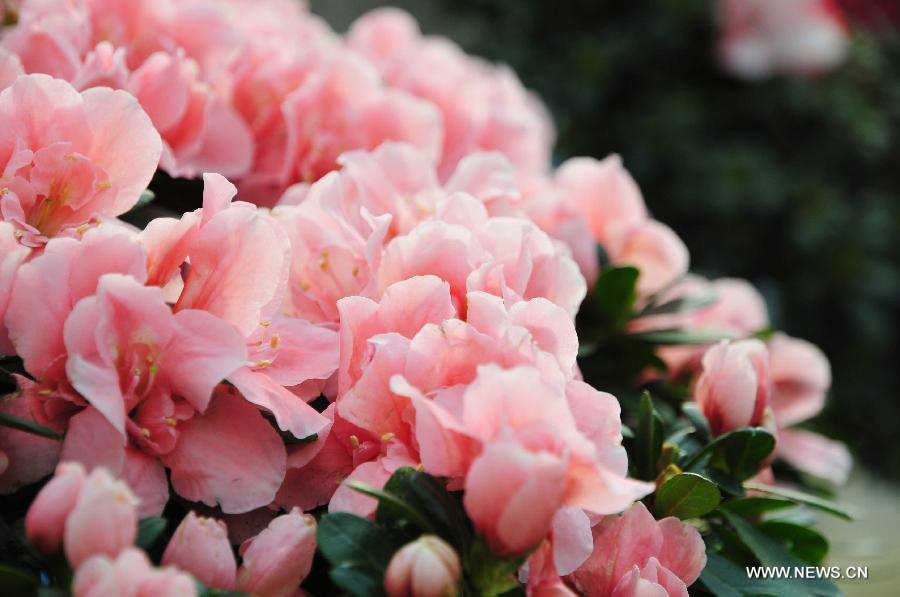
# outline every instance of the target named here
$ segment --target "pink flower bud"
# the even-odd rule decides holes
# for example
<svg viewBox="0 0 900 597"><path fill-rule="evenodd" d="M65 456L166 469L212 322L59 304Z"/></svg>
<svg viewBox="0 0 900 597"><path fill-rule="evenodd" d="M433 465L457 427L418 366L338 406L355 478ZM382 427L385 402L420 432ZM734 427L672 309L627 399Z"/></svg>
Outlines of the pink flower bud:
<svg viewBox="0 0 900 597"><path fill-rule="evenodd" d="M404 546L393 556L385 575L385 588L390 597L440 597L456 595L461 569L460 561L454 549L440 538L432 535L424 535L418 539Z"/></svg>
<svg viewBox="0 0 900 597"><path fill-rule="evenodd" d="M191 597L197 594L196 584L190 576L174 568L153 568L145 553L134 547L130 547L122 551L114 560L106 555L94 555L77 568L72 585L72 592L75 597L105 597L113 595L129 595L137 597Z"/></svg>
<svg viewBox="0 0 900 597"><path fill-rule="evenodd" d="M54 476L39 492L27 513L25 522L26 534L32 545L41 552L49 554L58 551L62 546L66 520L75 506L87 474L83 466L74 462L66 462L58 465Z"/></svg>
<svg viewBox="0 0 900 597"><path fill-rule="evenodd" d="M137 531L137 499L125 483L112 477L106 469L95 469L84 482L76 503L65 523L63 544L68 561L74 568L94 554L103 554L114 557L121 551L134 543Z"/></svg>
<svg viewBox="0 0 900 597"><path fill-rule="evenodd" d="M771 424L771 410L769 406L771 387L769 372L769 357L765 345L757 339L734 342L723 341L707 350L702 361L702 372L696 384L694 397L709 421L712 432L717 435L743 427Z"/></svg>
<svg viewBox="0 0 900 597"><path fill-rule="evenodd" d="M295 508L289 513L275 518L260 534L244 543L241 548L243 563L238 572L237 583L237 590L265 597L286 597L294 594L302 581L309 573L316 547L316 520L311 516L303 514L299 508Z"/></svg>
<svg viewBox="0 0 900 597"><path fill-rule="evenodd" d="M168 544L162 558L162 564L173 565L191 574L208 587L230 590L234 588L236 576L236 563L229 541L225 523L211 518L199 517L193 512L189 512L178 527Z"/></svg>

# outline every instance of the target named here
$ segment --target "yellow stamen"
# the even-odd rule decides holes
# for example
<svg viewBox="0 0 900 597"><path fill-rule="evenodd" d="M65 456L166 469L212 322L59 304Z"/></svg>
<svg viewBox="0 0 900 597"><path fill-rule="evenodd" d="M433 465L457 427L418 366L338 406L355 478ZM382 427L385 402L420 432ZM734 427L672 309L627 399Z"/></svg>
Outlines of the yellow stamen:
<svg viewBox="0 0 900 597"><path fill-rule="evenodd" d="M396 434L392 432L384 433L381 437L382 441L386 442L392 440L395 436L396 438Z"/></svg>
<svg viewBox="0 0 900 597"><path fill-rule="evenodd" d="M349 438L351 446L354 449L358 449L360 445L360 443L359 438L355 435L351 435Z"/></svg>

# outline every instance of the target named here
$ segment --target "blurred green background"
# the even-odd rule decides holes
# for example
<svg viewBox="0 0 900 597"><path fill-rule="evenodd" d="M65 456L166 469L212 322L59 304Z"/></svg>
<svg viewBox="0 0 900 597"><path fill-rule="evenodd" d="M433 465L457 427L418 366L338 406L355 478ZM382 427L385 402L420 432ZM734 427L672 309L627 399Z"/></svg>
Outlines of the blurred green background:
<svg viewBox="0 0 900 597"><path fill-rule="evenodd" d="M775 326L819 344L831 358L834 374L831 402L815 426L846 441L858 457L881 475L900 479L900 316L900 37L878 19L854 25L850 59L837 70L814 79L781 78L746 84L723 73L715 58L716 33L711 0L398 0L391 3L414 14L425 33L449 36L469 52L512 65L527 87L537 92L549 106L558 127L557 161L576 155L604 156L617 151L637 180L654 215L674 228L689 246L694 271L710 276L739 276L751 280L766 296ZM312 0L311 8L341 32L359 15L386 2Z"/></svg>

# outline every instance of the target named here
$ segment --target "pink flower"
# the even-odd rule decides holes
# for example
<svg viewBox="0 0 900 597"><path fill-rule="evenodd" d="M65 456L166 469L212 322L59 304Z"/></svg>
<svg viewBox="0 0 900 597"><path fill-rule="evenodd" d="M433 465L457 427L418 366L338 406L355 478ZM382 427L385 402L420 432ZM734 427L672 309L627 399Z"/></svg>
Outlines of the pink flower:
<svg viewBox="0 0 900 597"><path fill-rule="evenodd" d="M407 544L394 554L385 574L385 589L390 597L437 597L457 594L457 586L461 572L461 564L458 556L451 546L437 536L424 535L415 541Z"/></svg>
<svg viewBox="0 0 900 597"><path fill-rule="evenodd" d="M523 172L538 173L548 170L554 134L553 126L542 104L525 89L515 75L507 67L492 65L467 55L457 46L447 39L423 37L414 21L407 15L395 9L378 9L360 17L352 26L347 38L348 47L371 61L381 72L390 85L430 102L438 108L443 125L443 143L439 171L442 179L447 179L463 157L478 151L500 151Z"/></svg>
<svg viewBox="0 0 900 597"><path fill-rule="evenodd" d="M53 471L59 459L61 444L58 440L37 436L33 434L5 427L0 434L0 448L5 458L5 465L0 473L0 494L10 494L45 477ZM45 423L37 418L32 410L34 401L27 390L19 394L0 395L0 412L29 420ZM16 379L22 384L21 379Z"/></svg>
<svg viewBox="0 0 900 597"><path fill-rule="evenodd" d="M769 372L769 356L764 344L758 340L750 339L730 343L723 341L707 350L703 358L702 372L697 380L694 392L694 398L708 419L713 434L717 435L743 427L754 426L772 426L770 400L772 383Z"/></svg>
<svg viewBox="0 0 900 597"><path fill-rule="evenodd" d="M778 456L797 468L839 485L845 483L852 465L852 458L844 445L812 432L789 427L819 414L824 405L826 395L831 383L831 374L828 360L820 350L809 342L778 333L768 343L770 358L770 372L773 384L772 409L779 430L777 450Z"/></svg>
<svg viewBox="0 0 900 597"><path fill-rule="evenodd" d="M641 503L636 503L620 516L607 517L594 527L594 551L590 557L570 578L575 587L589 597L608 595L628 596L665 594L687 596L687 589L699 576L706 563L705 544L696 529L672 517L656 521Z"/></svg>
<svg viewBox="0 0 900 597"><path fill-rule="evenodd" d="M4 322L5 317L11 298L15 279L20 267L30 255L32 250L19 244L14 226L7 222L0 221L0 354L14 354L15 350L8 336L7 327Z"/></svg>
<svg viewBox="0 0 900 597"><path fill-rule="evenodd" d="M24 74L24 70L18 56L4 48L0 47L0 91L12 85L15 80L19 75ZM2 15L0 15L0 20L2 20Z"/></svg>
<svg viewBox="0 0 900 597"><path fill-rule="evenodd" d="M87 476L83 466L78 463L61 463L57 468L54 476L41 490L28 510L26 518L26 534L30 543L40 552L50 554L57 552L62 546L66 521L76 504Z"/></svg>
<svg viewBox="0 0 900 597"><path fill-rule="evenodd" d="M596 241L610 250L619 244L629 229L645 221L648 217L647 211L642 194L636 182L623 166L621 158L617 155L612 155L601 161L590 158L573 158L562 164L556 173L556 182L564 196L564 200L575 205L586 221Z"/></svg>
<svg viewBox="0 0 900 597"><path fill-rule="evenodd" d="M170 540L162 557L162 564L172 565L190 573L198 580L208 587L229 590L234 589L236 574L236 564L229 540L226 524L213 518L198 517L192 510L181 522Z"/></svg>
<svg viewBox="0 0 900 597"><path fill-rule="evenodd" d="M272 501L285 476L286 466L286 452L280 437L254 406L226 387L219 387L205 415L192 417L180 430L179 440L173 450L162 457L163 464L172 469L171 482L176 491L186 499L203 502L210 506L219 505L224 513L243 513L268 504Z"/></svg>
<svg viewBox="0 0 900 597"><path fill-rule="evenodd" d="M617 265L631 265L639 268L638 292L645 297L662 290L687 273L689 257L686 247L673 231L662 223L649 218L643 198L636 183L623 166L620 156L612 155L601 161L585 158L574 158L563 164L556 173L556 183L563 198L582 214L596 241L604 247L611 262Z"/></svg>
<svg viewBox="0 0 900 597"><path fill-rule="evenodd" d="M347 149L373 149L385 141L405 141L417 146L435 160L440 152L441 130L439 116L432 105L403 92L382 87L377 73L368 63L348 53L338 51L327 57L303 83L287 97L283 106L288 136L283 175L283 182L313 182L335 167L338 156Z"/></svg>
<svg viewBox="0 0 900 597"><path fill-rule="evenodd" d="M26 518L26 532L29 539L43 553L54 553L62 546L71 565L75 568L91 556L101 554L113 557L134 542L137 532L137 499L126 484L114 479L105 469L96 469L89 476L79 463L63 463L57 468L56 475L41 491L30 508Z"/></svg>
<svg viewBox="0 0 900 597"><path fill-rule="evenodd" d="M150 120L133 97L124 92L101 88L92 89L80 94L66 82L43 75L29 75L20 78L0 94L0 176L2 219L13 223L22 235L22 243L34 246L44 243L49 237L99 218L116 216L126 212L135 204L154 173L161 151L160 139Z"/></svg>
<svg viewBox="0 0 900 597"><path fill-rule="evenodd" d="M147 112L165 142L160 166L173 176L194 177L205 171L215 171L225 176L243 176L249 170L253 154L253 139L245 122L224 99L216 95L209 85L201 81L198 63L181 53L157 52L148 57L130 76L124 87L135 96Z"/></svg>
<svg viewBox="0 0 900 597"><path fill-rule="evenodd" d="M302 581L309 574L316 547L316 523L312 516L304 514L295 507L290 513L277 517L260 534L244 543L240 549L243 560L237 579L237 589L242 592L251 593L268 597L286 597L294 594Z"/></svg>
<svg viewBox="0 0 900 597"><path fill-rule="evenodd" d="M68 562L76 568L89 557L99 554L114 556L127 547L133 544L137 533L137 499L125 483L115 479L106 470L96 469L85 479L74 507L66 518L64 538L64 547Z"/></svg>
<svg viewBox="0 0 900 597"><path fill-rule="evenodd" d="M129 547L113 558L103 555L91 557L76 569L71 591L77 597L103 597L111 595L127 595L137 597L188 597L197 595L196 584L190 576L170 567L154 569L148 559L145 553L136 548Z"/></svg>
<svg viewBox="0 0 900 597"><path fill-rule="evenodd" d="M718 17L720 29L719 56L725 67L736 76L751 80L761 79L777 74L800 75L813 75L836 68L847 55L849 44L847 26L838 3L831 0L796 0L792 2L781 2L777 0L719 0Z"/></svg>

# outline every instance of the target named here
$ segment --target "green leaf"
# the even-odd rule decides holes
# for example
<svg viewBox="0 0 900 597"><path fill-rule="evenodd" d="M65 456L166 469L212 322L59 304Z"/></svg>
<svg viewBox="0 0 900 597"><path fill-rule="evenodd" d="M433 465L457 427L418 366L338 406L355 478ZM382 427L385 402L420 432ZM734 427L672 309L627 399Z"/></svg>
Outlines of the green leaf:
<svg viewBox="0 0 900 597"><path fill-rule="evenodd" d="M154 192L149 189L145 189L141 194L137 202L132 209L136 209L144 206L152 202L156 197Z"/></svg>
<svg viewBox="0 0 900 597"><path fill-rule="evenodd" d="M707 438L711 437L711 433L708 421L706 417L695 402L686 402L681 405L682 413L686 416L694 428L703 438Z"/></svg>
<svg viewBox="0 0 900 597"><path fill-rule="evenodd" d="M755 482L746 482L744 487L795 502L846 520L851 521L855 518L855 514L848 509L828 500L823 499L803 492L784 488L771 486Z"/></svg>
<svg viewBox="0 0 900 597"><path fill-rule="evenodd" d="M746 569L730 561L717 553L707 550L707 563L700 576L700 581L715 597L740 597L752 595L759 596L768 595L780 597L809 597L813 594L798 581L790 580L752 579L748 576Z"/></svg>
<svg viewBox="0 0 900 597"><path fill-rule="evenodd" d="M789 500L755 496L729 501L719 506L746 518L753 518L770 512L782 510L795 507L795 503Z"/></svg>
<svg viewBox="0 0 900 597"><path fill-rule="evenodd" d="M722 510L722 514L744 544L755 556L762 566L780 566L803 567L807 564L797 558L782 544L764 533L741 516ZM800 586L805 585L817 595L841 595L840 591L831 583L823 579L794 579L790 581Z"/></svg>
<svg viewBox="0 0 900 597"><path fill-rule="evenodd" d="M194 583L197 589L197 593L198 597L252 597L251 595L242 592L208 587L194 578Z"/></svg>
<svg viewBox="0 0 900 597"><path fill-rule="evenodd" d="M387 519L397 523L404 523L409 522L415 525L422 531L429 533L435 532L427 520L423 517L410 505L396 495L355 481L346 481L345 485L355 490L378 500L376 518L380 524ZM380 511L382 516L377 516Z"/></svg>
<svg viewBox="0 0 900 597"><path fill-rule="evenodd" d="M660 517L673 516L683 519L700 517L716 508L721 500L721 495L715 483L695 473L681 473L672 477L662 484L656 494L655 503L656 511Z"/></svg>
<svg viewBox="0 0 900 597"><path fill-rule="evenodd" d="M158 517L148 517L139 521L136 541L136 545L144 550L148 550L153 547L165 531L167 524L166 518Z"/></svg>
<svg viewBox="0 0 900 597"><path fill-rule="evenodd" d="M518 570L529 556L526 555L516 559L507 559L499 558L493 554L482 538L478 537L474 542L471 549L466 555L463 567L470 581L479 597L495 597L509 592L520 586L517 575Z"/></svg>
<svg viewBox="0 0 900 597"><path fill-rule="evenodd" d="M348 562L334 567L330 572L330 576L335 585L343 590L352 597L379 597L385 594L383 582L383 572L364 565L352 562Z"/></svg>
<svg viewBox="0 0 900 597"><path fill-rule="evenodd" d="M383 572L393 554L403 543L394 534L370 521L348 513L333 513L323 516L319 521L317 533L318 549L327 560L334 566L352 563Z"/></svg>
<svg viewBox="0 0 900 597"><path fill-rule="evenodd" d="M755 475L759 470L761 464L771 453L775 446L775 437L763 428L743 428L724 434L716 438L691 458L689 462L683 467L687 470L694 470L703 465L708 455L710 466L723 470L739 481L743 481Z"/></svg>
<svg viewBox="0 0 900 597"><path fill-rule="evenodd" d="M654 480L657 475L657 466L663 442L663 434L661 418L654 408L650 393L645 391L641 398L638 413L638 422L634 439L635 450L634 459L637 478L645 480Z"/></svg>
<svg viewBox="0 0 900 597"><path fill-rule="evenodd" d="M705 330L688 330L672 328L631 333L627 336L634 340L645 342L658 345L702 345L711 344L723 339L727 339L728 336L720 332Z"/></svg>
<svg viewBox="0 0 900 597"><path fill-rule="evenodd" d="M704 295L690 296L677 299L663 303L649 305L640 312L636 317L644 317L665 314L670 314L687 313L698 310L716 303L719 297L714 293L709 293Z"/></svg>
<svg viewBox="0 0 900 597"><path fill-rule="evenodd" d="M5 564L0 564L0 595L4 596L14 597L32 594L37 588L39 584L39 579L27 572L10 566Z"/></svg>
<svg viewBox="0 0 900 597"><path fill-rule="evenodd" d="M51 439L58 440L62 440L63 436L54 430L27 419L4 413L0 413L0 427L8 427L16 430Z"/></svg>
<svg viewBox="0 0 900 597"><path fill-rule="evenodd" d="M593 302L594 307L616 328L622 327L633 316L634 304L637 297L636 286L640 271L633 267L610 267L603 271L595 284Z"/></svg>
<svg viewBox="0 0 900 597"><path fill-rule="evenodd" d="M816 530L810 527L783 520L769 520L758 523L757 528L770 537L785 543L792 554L807 563L813 565L819 565L828 553L829 546L827 539Z"/></svg>
<svg viewBox="0 0 900 597"><path fill-rule="evenodd" d="M473 532L471 524L462 507L459 500L446 490L443 482L428 474L410 467L400 467L391 477L385 485L385 491L401 499L413 509L426 523L422 530L434 533L446 540L462 554L469 549L473 539ZM375 518L379 523L389 526L397 522L388 504L380 504Z"/></svg>

